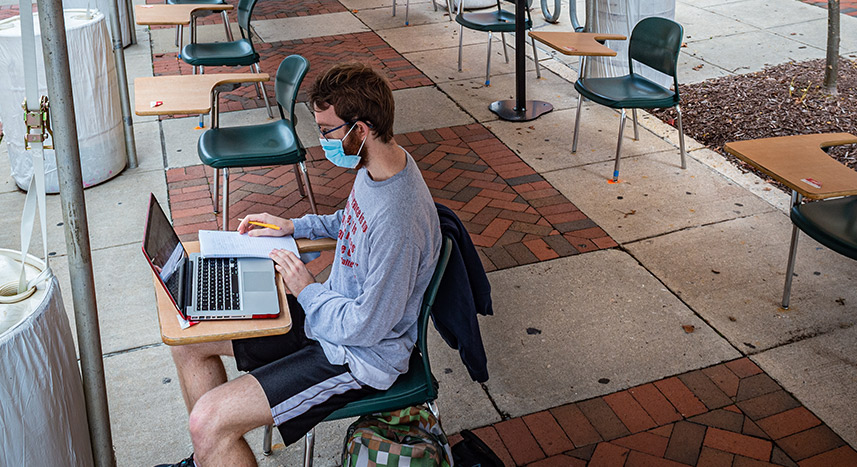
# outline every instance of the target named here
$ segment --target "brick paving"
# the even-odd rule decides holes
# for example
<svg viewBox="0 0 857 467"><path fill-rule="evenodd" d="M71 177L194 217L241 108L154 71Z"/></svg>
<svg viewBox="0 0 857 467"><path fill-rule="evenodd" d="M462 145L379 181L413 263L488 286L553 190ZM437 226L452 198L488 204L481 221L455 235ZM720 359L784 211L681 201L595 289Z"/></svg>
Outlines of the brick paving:
<svg viewBox="0 0 857 467"><path fill-rule="evenodd" d="M257 51L261 56L260 66L263 72L273 75L284 58L293 54L300 54L310 62L310 69L302 84L298 99L306 101L306 91L317 75L336 63L344 61L358 61L370 64L383 72L389 80L393 89L400 89L431 85L433 82L373 32L361 32L357 33L269 43L254 43ZM221 94L221 112L265 107L263 99L257 96L255 87L247 85ZM185 74L192 74L192 67L184 62L177 59L177 53L165 53L153 55L154 76ZM205 73L251 72L250 67L206 67ZM273 106L274 100L274 85L266 82L266 89ZM174 118L178 116L169 116L161 118Z"/></svg>
<svg viewBox="0 0 857 467"><path fill-rule="evenodd" d="M693 371L604 396L558 407L472 430L489 445L508 466L556 467L575 466L675 466L688 465L711 466L857 466L857 452L784 390L747 357L710 367ZM457 433L449 438L453 445L462 439Z"/></svg>
<svg viewBox="0 0 857 467"><path fill-rule="evenodd" d="M315 15L348 11L338 0L292 0L288 2L271 2L259 1L254 8L251 23L261 20ZM218 13L197 18L197 25L221 24L221 17ZM236 8L228 12L230 22L237 22L237 10L238 0L225 0ZM146 0L146 4L162 4L164 0ZM152 26L152 29L171 28L175 26Z"/></svg>
<svg viewBox="0 0 857 467"><path fill-rule="evenodd" d="M840 0L840 13L851 16L857 16L857 0ZM827 9L828 1L811 0L800 0L805 3Z"/></svg>
<svg viewBox="0 0 857 467"><path fill-rule="evenodd" d="M480 123L397 135L396 140L410 152L419 166L435 200L452 208L463 221L480 253L487 271L492 271L617 246L611 238ZM265 211L278 216L297 217L309 212L309 203L299 195L293 169L289 166L247 168L230 171L230 228L237 228L237 219L248 213ZM217 229L223 220L213 213L210 193L213 173L210 168L199 165L167 170L167 178L171 210L176 229L183 240L195 240L199 229ZM349 194L355 172L334 166L324 159L321 148L309 148L307 165L320 214L331 213L342 207Z"/></svg>

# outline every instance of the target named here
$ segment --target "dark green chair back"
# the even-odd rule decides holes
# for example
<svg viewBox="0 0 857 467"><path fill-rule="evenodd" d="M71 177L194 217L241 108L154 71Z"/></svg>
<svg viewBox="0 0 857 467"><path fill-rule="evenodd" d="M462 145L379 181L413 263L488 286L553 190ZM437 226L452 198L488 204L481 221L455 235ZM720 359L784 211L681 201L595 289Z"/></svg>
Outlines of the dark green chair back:
<svg viewBox="0 0 857 467"><path fill-rule="evenodd" d="M287 57L283 60L278 68L275 79L275 94L282 118L287 118L283 113L284 111L288 113L288 120L292 123L293 127L297 125L294 109L300 85L307 73L309 68L309 64L306 58L299 55L292 55Z"/></svg>
<svg viewBox="0 0 857 467"><path fill-rule="evenodd" d="M806 234L828 248L850 258L857 260L857 196L851 196L840 198L798 204L791 209L790 215L792 222Z"/></svg>
<svg viewBox="0 0 857 467"><path fill-rule="evenodd" d="M418 320L418 333L416 348L411 357L408 372L399 376L393 386L387 390L370 395L363 399L352 402L328 416L325 421L335 420L379 412L384 412L433 401L438 397L438 383L432 375L427 345L427 334L431 312L444 273L448 264L452 248L452 239L444 235L437 265L423 297Z"/></svg>
<svg viewBox="0 0 857 467"><path fill-rule="evenodd" d="M239 27L240 27L242 36L252 41L250 38L250 22L253 10L258 0L239 0L237 8L237 15ZM245 31L247 32L247 36L245 36Z"/></svg>
<svg viewBox="0 0 857 467"><path fill-rule="evenodd" d="M637 23L632 32L629 44L629 67L633 75L633 61L637 61L674 78L675 84L675 92L678 93L677 72L677 63L683 36L683 26L669 19L658 17L647 17Z"/></svg>

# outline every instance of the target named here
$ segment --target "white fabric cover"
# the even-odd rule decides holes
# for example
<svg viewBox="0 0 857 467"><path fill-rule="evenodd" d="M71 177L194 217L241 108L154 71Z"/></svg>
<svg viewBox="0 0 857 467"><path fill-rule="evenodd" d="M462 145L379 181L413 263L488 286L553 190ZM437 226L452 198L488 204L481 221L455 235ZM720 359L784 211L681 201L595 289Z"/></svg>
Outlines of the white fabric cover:
<svg viewBox="0 0 857 467"><path fill-rule="evenodd" d="M85 9L88 7L92 10L97 10L105 15L105 22L110 32L110 27L109 14L111 6L114 0L62 0L63 6L66 9L74 8L79 9ZM118 9L122 44L123 48L131 45L131 33L130 28L134 25L129 23L128 10L128 2L125 0L116 0L118 4Z"/></svg>
<svg viewBox="0 0 857 467"><path fill-rule="evenodd" d="M112 44L106 27L104 15L95 11L91 19L86 19L85 10L64 10L70 66L83 184L87 187L107 180L117 175L125 168L127 160L115 64L112 54ZM24 149L25 128L21 104L25 96L20 17L14 17L0 22L0 115L11 164L11 171L18 187L26 190L32 171L31 158ZM46 168L46 192L59 193L54 150L45 150ZM34 14L40 95L47 95L38 20L38 16ZM45 144L53 143L49 138Z"/></svg>
<svg viewBox="0 0 857 467"><path fill-rule="evenodd" d="M42 285L30 298L16 304L0 304L0 361L3 365L0 385L0 466L89 466L93 465L82 384L72 336L57 280L53 279ZM0 283L17 281L21 263L6 256L0 256ZM27 264L27 278L35 277L40 272ZM29 257L35 264L45 264L34 257Z"/></svg>
<svg viewBox="0 0 857 467"><path fill-rule="evenodd" d="M587 18L587 27L590 32L621 34L629 38L634 26L643 18L655 16L674 19L675 15L675 0L590 0L595 2L596 13L594 18ZM616 57L598 57L590 60L588 66L589 72L588 76L595 77L618 76L628 74L628 40L623 41L608 41L606 45L617 52ZM674 84L672 79L643 65L636 63L634 71L655 82L669 88Z"/></svg>

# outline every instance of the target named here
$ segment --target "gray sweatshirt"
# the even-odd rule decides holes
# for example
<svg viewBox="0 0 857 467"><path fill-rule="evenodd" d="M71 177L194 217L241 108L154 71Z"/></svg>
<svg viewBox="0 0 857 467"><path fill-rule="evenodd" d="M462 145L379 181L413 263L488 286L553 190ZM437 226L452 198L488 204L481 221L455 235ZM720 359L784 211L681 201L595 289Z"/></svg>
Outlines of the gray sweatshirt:
<svg viewBox="0 0 857 467"><path fill-rule="evenodd" d="M422 297L436 265L441 243L438 215L430 193L414 160L407 154L406 168L385 181L372 181L365 168L359 170L345 207L331 215L309 215L293 220L296 238L338 238L331 274L325 283L314 283L304 288L297 298L306 313L305 329L307 336L320 342L327 358L333 364L348 364L352 373L362 383L378 389L388 389L399 374L407 372L409 359L417 338L417 320Z"/></svg>

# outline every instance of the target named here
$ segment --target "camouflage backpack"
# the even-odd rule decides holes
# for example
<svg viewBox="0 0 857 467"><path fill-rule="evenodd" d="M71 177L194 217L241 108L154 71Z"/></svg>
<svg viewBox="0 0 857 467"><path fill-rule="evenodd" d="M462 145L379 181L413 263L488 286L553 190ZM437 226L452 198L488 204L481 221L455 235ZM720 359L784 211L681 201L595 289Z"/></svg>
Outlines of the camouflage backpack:
<svg viewBox="0 0 857 467"><path fill-rule="evenodd" d="M452 466L452 453L446 437L438 421L431 412L424 407L417 406L391 412L379 413L361 417L349 427L345 440L342 458L342 467L366 467L407 465L413 467L435 466L448 467Z"/></svg>

